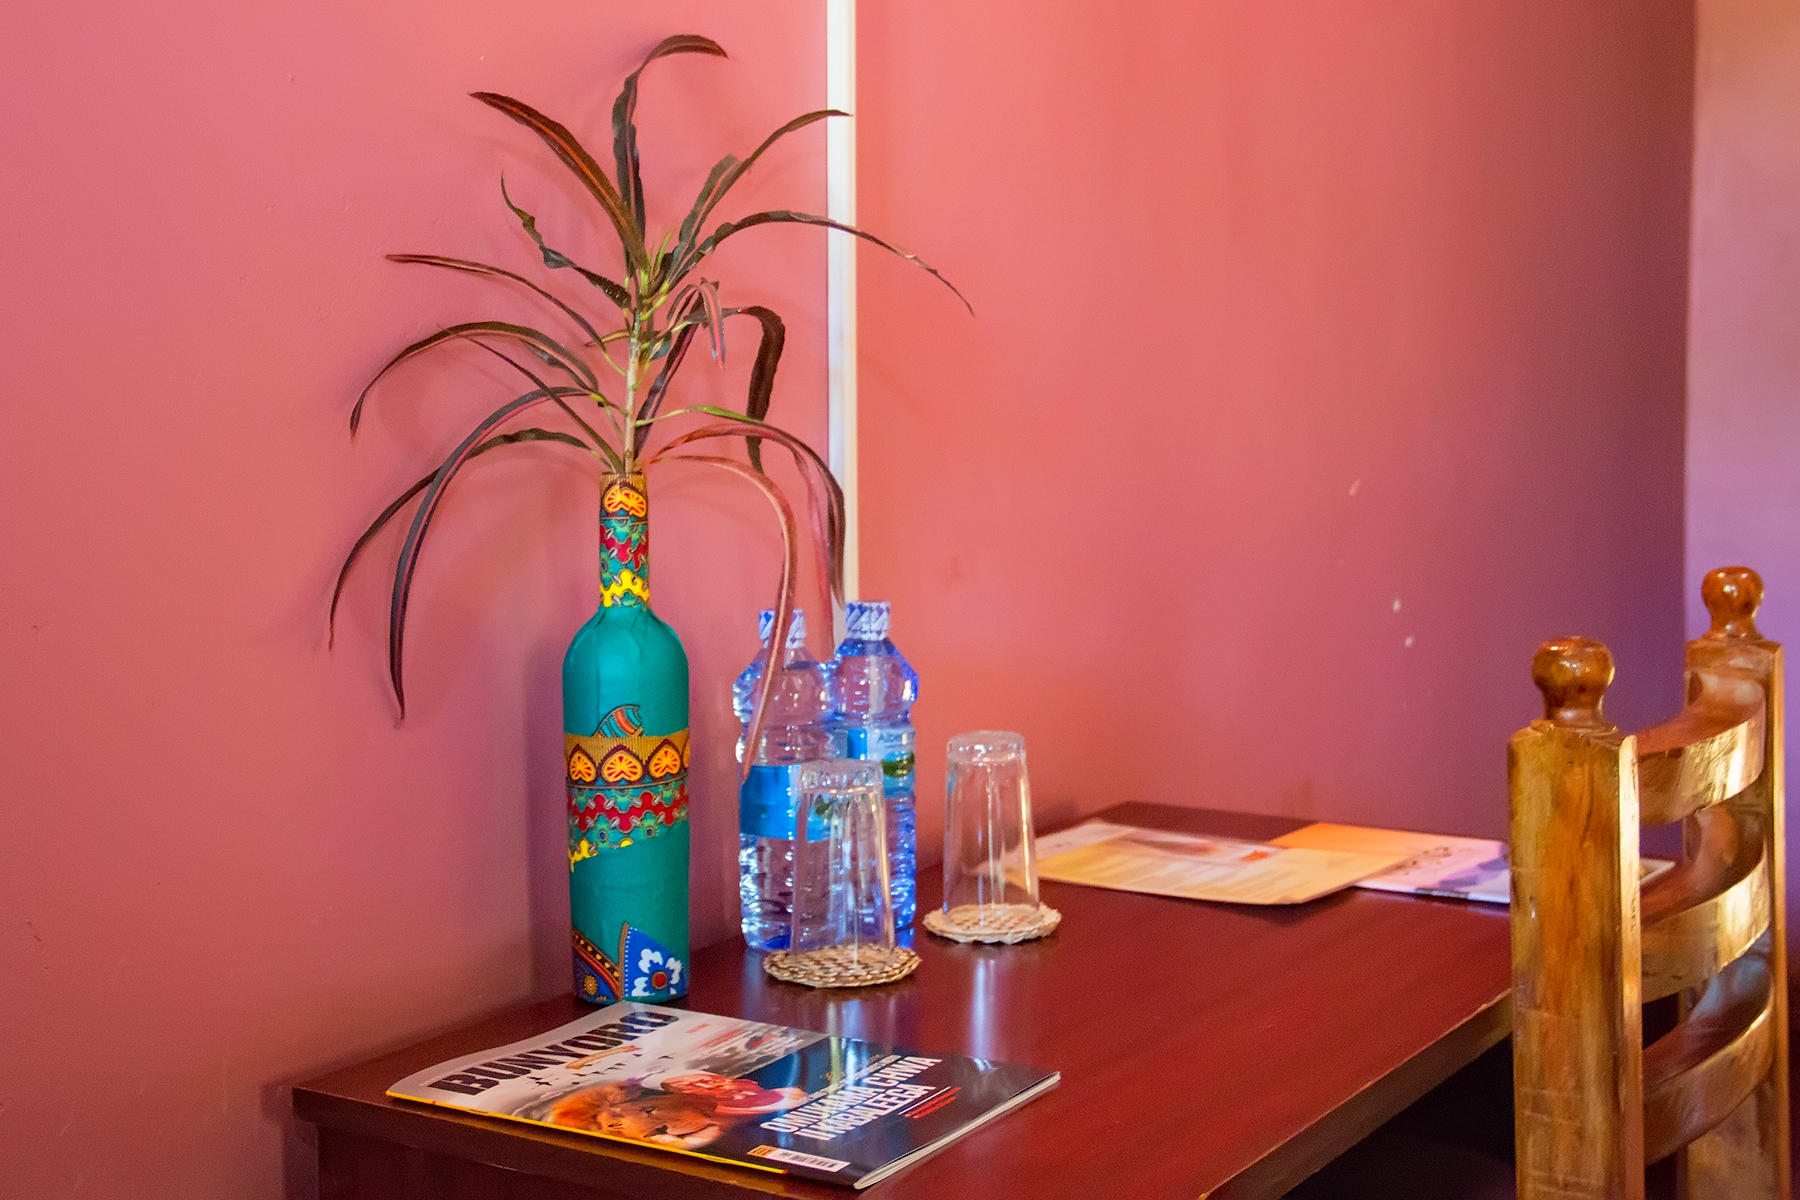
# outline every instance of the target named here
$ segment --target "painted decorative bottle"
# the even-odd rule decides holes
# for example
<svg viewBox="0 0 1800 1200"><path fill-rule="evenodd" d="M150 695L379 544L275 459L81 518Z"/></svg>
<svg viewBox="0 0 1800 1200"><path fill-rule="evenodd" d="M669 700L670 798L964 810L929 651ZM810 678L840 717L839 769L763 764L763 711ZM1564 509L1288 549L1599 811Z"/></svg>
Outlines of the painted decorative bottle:
<svg viewBox="0 0 1800 1200"><path fill-rule="evenodd" d="M687 657L674 630L654 614L649 604L647 494L642 473L603 478L600 520L600 608L577 632L564 658L563 675L572 936L576 995L600 1005L620 999L659 1001L686 995L689 942L688 675Z"/></svg>

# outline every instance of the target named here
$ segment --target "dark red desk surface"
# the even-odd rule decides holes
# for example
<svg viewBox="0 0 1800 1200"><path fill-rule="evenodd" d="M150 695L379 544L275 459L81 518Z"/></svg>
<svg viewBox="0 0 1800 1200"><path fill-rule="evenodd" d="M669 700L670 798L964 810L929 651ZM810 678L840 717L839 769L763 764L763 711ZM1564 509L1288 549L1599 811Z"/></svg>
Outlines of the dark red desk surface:
<svg viewBox="0 0 1800 1200"><path fill-rule="evenodd" d="M693 954L691 1008L936 1051L1013 1061L1062 1071L1057 1089L870 1190L885 1200L1048 1197L1274 1197L1284 1192L1506 1035L1510 1027L1508 915L1504 908L1350 890L1300 907L1270 908L1220 905L1045 883L1042 897L1065 915L1052 938L1015 947L962 946L918 933L922 964L912 979L860 992L820 992L772 981L738 938ZM323 1196L550 1197L830 1196L840 1200L853 1193L584 1137L390 1101L384 1089L430 1063L547 1031L592 1009L566 996L515 1010L295 1088L296 1113L319 1126ZM1281 818L1125 804L1100 815L1130 824L1252 838L1272 837L1302 823ZM940 895L934 872L921 878L922 903Z"/></svg>

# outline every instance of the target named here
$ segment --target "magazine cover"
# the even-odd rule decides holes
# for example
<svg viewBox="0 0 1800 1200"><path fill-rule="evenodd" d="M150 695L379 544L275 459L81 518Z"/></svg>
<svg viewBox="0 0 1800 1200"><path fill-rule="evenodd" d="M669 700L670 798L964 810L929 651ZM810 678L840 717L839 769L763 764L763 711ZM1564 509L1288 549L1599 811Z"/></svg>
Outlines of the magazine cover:
<svg viewBox="0 0 1800 1200"><path fill-rule="evenodd" d="M634 1003L619 1003L529 1040L453 1059L408 1077L388 1089L388 1096L559 1128L734 1164L856 1187L868 1186L1055 1085L1059 1074L953 1055L930 1055L779 1026Z"/></svg>

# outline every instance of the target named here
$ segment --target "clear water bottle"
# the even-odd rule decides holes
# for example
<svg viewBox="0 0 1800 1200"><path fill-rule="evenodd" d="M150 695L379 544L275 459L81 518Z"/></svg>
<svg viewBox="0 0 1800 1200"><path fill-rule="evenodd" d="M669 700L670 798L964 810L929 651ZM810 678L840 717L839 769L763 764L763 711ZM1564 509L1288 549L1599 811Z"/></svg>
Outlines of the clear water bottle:
<svg viewBox="0 0 1800 1200"><path fill-rule="evenodd" d="M890 607L886 601L857 601L846 605L846 637L830 663L835 697L833 723L843 739L845 757L881 763L887 806L892 900L896 930L910 928L916 913L916 837L914 777L915 733L909 713L918 696L918 675L889 639Z"/></svg>
<svg viewBox="0 0 1800 1200"><path fill-rule="evenodd" d="M774 614L770 609L758 614L762 649L737 680L733 690L733 706L743 726L738 749L740 763L749 754L750 770L740 790L740 892L743 936L750 947L761 951L787 948L793 889L793 841L798 813L798 764L837 756L836 739L829 723L832 709L830 679L826 667L811 656L805 645L805 613L796 609L786 637L780 676L772 686L759 745L748 745L750 723L761 678L770 661Z"/></svg>

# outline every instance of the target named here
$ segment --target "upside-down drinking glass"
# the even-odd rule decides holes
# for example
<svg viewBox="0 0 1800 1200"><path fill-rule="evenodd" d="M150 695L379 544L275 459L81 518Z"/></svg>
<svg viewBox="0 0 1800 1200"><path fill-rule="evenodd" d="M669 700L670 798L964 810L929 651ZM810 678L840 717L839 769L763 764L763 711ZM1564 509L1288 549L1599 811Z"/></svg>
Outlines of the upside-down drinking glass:
<svg viewBox="0 0 1800 1200"><path fill-rule="evenodd" d="M891 899L884 790L880 763L871 761L827 760L803 763L799 772L800 815L795 840L795 880L789 957L824 953L845 966L887 966L895 957L894 917Z"/></svg>
<svg viewBox="0 0 1800 1200"><path fill-rule="evenodd" d="M983 926L998 920L1009 908L1037 910L1039 902L1034 833L1023 735L1014 732L984 731L959 735L949 740L947 757L943 911L948 914L973 906L977 911L961 914Z"/></svg>

